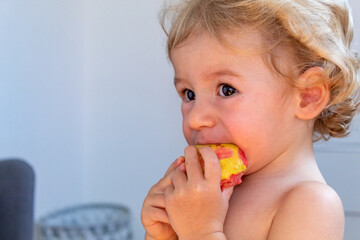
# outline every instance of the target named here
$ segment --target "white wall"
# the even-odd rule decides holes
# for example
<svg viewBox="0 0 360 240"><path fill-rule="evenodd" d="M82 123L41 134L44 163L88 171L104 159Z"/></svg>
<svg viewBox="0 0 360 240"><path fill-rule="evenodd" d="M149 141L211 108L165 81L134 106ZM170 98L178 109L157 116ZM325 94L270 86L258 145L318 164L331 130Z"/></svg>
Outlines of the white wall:
<svg viewBox="0 0 360 240"><path fill-rule="evenodd" d="M182 153L185 143L182 137L178 99L172 85L172 71L165 55L164 36L158 24L157 15L162 1L97 1L63 0L59 1L37 0L31 1L13 0L0 2L0 109L3 114L0 120L0 158L17 157L27 160L34 168L36 175L35 218L39 217L58 209L83 202L104 201L121 203L129 206L133 213L133 226L136 240L143 235L139 217L142 202L149 188L163 173L169 162Z"/></svg>
<svg viewBox="0 0 360 240"><path fill-rule="evenodd" d="M180 103L172 84L172 69L166 58L165 38L156 18L163 0L35 0L31 1L17 0L2 0L0 6L0 109L3 114L0 120L0 158L15 156L28 160L34 166L37 176L36 199L36 218L55 210L78 203L105 201L125 204L132 209L135 239L142 239L143 232L140 221L140 211L143 200L148 190L162 175L170 162L181 154L185 145L181 130ZM358 130L349 138L332 142L316 148L320 166L330 185L334 187L343 199L345 208L349 210L360 210L359 176L356 171L359 167L359 157L360 131ZM359 2L352 0L354 6L358 12L360 8ZM357 234L356 227L352 227L349 234ZM339 171L339 159L345 162ZM355 226L355 222L350 222L349 226ZM354 17L360 24L360 17Z"/></svg>
<svg viewBox="0 0 360 240"><path fill-rule="evenodd" d="M84 165L85 199L89 201L106 201L123 203L129 206L133 213L133 227L135 234L135 239L141 239L143 235L140 219L141 206L149 188L160 178L169 163L181 154L185 145L182 135L179 101L172 83L172 71L165 56L164 35L158 23L157 16L162 0L126 1L107 1L89 0L86 5L85 54L86 93L85 98L86 105L85 124L85 157L86 164Z"/></svg>
<svg viewBox="0 0 360 240"><path fill-rule="evenodd" d="M0 135L0 158L17 157L27 160L32 164L36 171L36 192L35 205L36 217L53 209L80 201L83 195L82 157L83 119L82 113L83 77L82 37L83 25L81 13L82 5L81 1L65 0L58 1L38 0L31 1L15 0L9 1L0 1Z"/></svg>

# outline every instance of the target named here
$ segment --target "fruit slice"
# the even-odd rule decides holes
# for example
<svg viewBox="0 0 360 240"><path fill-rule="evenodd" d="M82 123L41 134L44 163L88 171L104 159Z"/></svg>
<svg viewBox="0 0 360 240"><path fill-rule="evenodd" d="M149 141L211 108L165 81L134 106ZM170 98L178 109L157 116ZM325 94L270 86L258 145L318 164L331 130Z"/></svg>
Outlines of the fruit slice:
<svg viewBox="0 0 360 240"><path fill-rule="evenodd" d="M221 180L220 184L222 189L228 187L234 186L242 182L241 176L242 177L247 167L247 161L243 153L236 145L232 144L210 144L208 145L195 145L198 149L206 146L211 147L215 152L220 162L221 170ZM203 167L203 159L199 153L200 160Z"/></svg>

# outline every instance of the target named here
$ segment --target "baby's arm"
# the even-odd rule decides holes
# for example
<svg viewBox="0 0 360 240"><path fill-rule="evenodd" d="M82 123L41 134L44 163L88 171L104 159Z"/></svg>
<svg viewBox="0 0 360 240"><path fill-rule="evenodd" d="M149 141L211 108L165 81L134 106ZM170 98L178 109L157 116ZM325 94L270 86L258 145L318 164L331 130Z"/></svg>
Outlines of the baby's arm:
<svg viewBox="0 0 360 240"><path fill-rule="evenodd" d="M278 212L275 217L272 224L269 235L268 240L286 240L290 239L295 240L301 240L305 239L310 240L339 240L343 239L344 229L344 213L341 201L336 192L326 185L318 182L306 182L297 186L286 194Z"/></svg>
<svg viewBox="0 0 360 240"><path fill-rule="evenodd" d="M223 227L228 208L228 204L233 188L225 188L222 192L220 187L221 171L219 161L215 153L211 148L207 147L198 149L204 160L204 172L199 161L197 150L194 146L190 146L185 149L185 163L172 174L172 179L173 185L169 185L165 192L165 202L166 210L169 216L170 222L180 240L190 240L194 239L199 240L212 239L221 240L226 238L223 232ZM186 167L186 174L183 172Z"/></svg>

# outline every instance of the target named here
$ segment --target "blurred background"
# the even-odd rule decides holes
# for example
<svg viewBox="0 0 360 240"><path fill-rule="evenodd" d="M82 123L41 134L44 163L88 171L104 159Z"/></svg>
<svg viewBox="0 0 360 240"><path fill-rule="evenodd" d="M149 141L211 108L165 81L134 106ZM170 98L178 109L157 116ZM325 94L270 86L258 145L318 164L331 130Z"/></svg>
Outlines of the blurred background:
<svg viewBox="0 0 360 240"><path fill-rule="evenodd" d="M62 208L76 204L99 202L121 203L129 207L132 213L132 227L135 239L143 239L144 232L140 220L140 209L148 190L164 173L170 162L182 154L186 143L182 136L181 125L180 102L172 83L173 73L171 65L166 56L165 37L159 24L157 16L164 0L31 0L0 0L0 158L15 157L24 159L32 165L36 173L35 206L35 219ZM325 143L316 144L316 151L321 169L328 182L338 193L342 199L346 211L360 211L360 125L358 118L350 137ZM360 219L354 213L347 217L346 239L360 239ZM359 52L360 22L360 1L349 0L353 9L356 29L354 46Z"/></svg>

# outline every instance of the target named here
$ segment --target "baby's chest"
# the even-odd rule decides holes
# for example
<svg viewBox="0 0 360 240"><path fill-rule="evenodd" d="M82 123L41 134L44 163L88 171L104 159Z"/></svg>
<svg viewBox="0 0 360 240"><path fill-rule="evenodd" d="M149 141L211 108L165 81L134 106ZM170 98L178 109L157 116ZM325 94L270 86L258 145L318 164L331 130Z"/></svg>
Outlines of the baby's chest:
<svg viewBox="0 0 360 240"><path fill-rule="evenodd" d="M274 217L278 208L279 198L276 194L264 196L260 193L256 194L252 194L245 197L236 194L235 192L231 200L224 226L224 230L228 240L255 240L253 239L262 240L262 239L266 240Z"/></svg>

